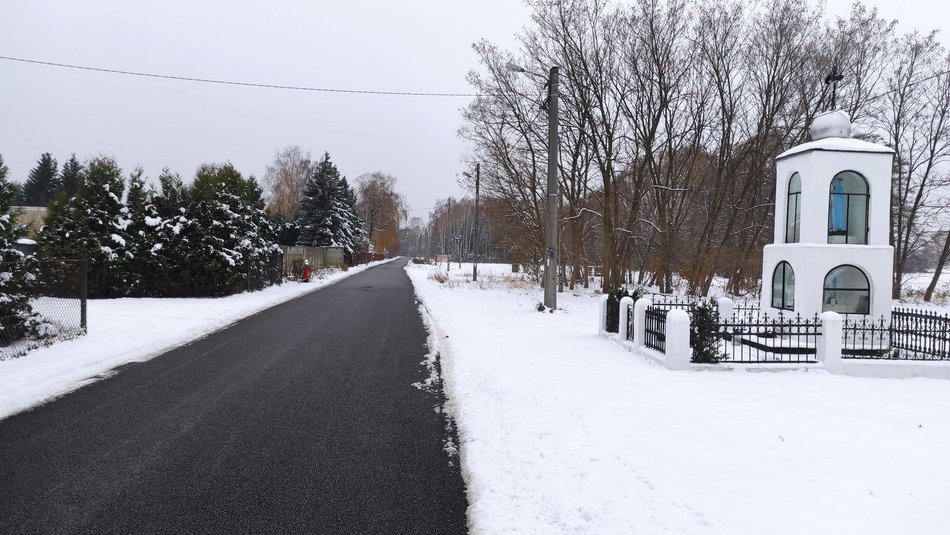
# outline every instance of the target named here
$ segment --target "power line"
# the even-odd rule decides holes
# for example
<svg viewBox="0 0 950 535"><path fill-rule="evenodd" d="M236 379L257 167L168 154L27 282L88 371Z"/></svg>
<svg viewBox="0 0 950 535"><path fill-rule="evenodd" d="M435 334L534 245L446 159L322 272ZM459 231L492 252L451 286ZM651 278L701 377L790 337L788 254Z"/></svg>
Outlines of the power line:
<svg viewBox="0 0 950 535"><path fill-rule="evenodd" d="M439 97L477 97L482 95L477 94L457 93L419 92L387 91L325 88L235 81L222 80L161 74L121 70L51 62L31 59L1 56L0 59L11 61L48 66L134 76L225 85L275 89L302 91L350 94L408 96Z"/></svg>

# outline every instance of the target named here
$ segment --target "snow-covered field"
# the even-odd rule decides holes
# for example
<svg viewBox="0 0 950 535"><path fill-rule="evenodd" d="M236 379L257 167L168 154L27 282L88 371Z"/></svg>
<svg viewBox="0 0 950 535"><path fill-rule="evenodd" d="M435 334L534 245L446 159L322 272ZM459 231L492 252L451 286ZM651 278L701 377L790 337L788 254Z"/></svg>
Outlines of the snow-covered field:
<svg viewBox="0 0 950 535"><path fill-rule="evenodd" d="M325 272L320 279L312 280L309 284L289 282L260 291L213 299L126 299L92 300L88 302L88 334L72 340L58 342L50 346L37 349L19 358L0 361L0 419L50 400L103 377L116 367L127 363L144 361L224 327L242 318L332 283L380 263L376 262L342 271Z"/></svg>
<svg viewBox="0 0 950 535"><path fill-rule="evenodd" d="M480 266L480 283L465 280L472 267L453 265L448 283L435 281L436 267L410 265L407 270L434 321L450 408L458 422L462 468L468 485L470 524L475 533L691 533L754 534L887 533L950 534L950 382L930 379L871 379L832 375L819 370L778 372L673 372L651 365L596 334L597 298L589 294L559 293L560 311L552 314L535 311L542 290L510 274L510 266Z"/></svg>

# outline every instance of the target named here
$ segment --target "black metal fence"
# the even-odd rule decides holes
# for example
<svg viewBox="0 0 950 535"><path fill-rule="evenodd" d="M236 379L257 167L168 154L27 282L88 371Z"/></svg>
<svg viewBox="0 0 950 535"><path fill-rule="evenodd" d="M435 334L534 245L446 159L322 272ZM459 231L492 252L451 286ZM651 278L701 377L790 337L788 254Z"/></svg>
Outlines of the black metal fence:
<svg viewBox="0 0 950 535"><path fill-rule="evenodd" d="M654 307L650 306L645 311L645 318L644 345L649 348L665 354L666 346L666 315L669 310L659 307Z"/></svg>
<svg viewBox="0 0 950 535"><path fill-rule="evenodd" d="M736 321L718 321L713 328L715 332L705 334L717 336L720 340L721 361L741 363L810 363L817 362L817 352L818 342L821 335L821 322L817 315L811 318L804 318L799 315L793 317L758 315L759 316L741 318Z"/></svg>
<svg viewBox="0 0 950 535"><path fill-rule="evenodd" d="M683 296L663 294L654 294L650 296L652 302L651 307L667 311L673 309L681 309L688 310L703 300L700 298L689 296Z"/></svg>
<svg viewBox="0 0 950 535"><path fill-rule="evenodd" d="M889 358L888 354L892 353L891 346L891 328L890 323L886 317L872 318L867 316L853 317L845 316L842 337L842 358Z"/></svg>
<svg viewBox="0 0 950 535"><path fill-rule="evenodd" d="M0 264L0 277L15 284L4 285L0 297L0 360L15 358L37 347L50 344L55 341L74 338L85 333L87 326L86 300L87 265L85 260L63 260L55 259L39 261L31 259L21 263Z"/></svg>
<svg viewBox="0 0 950 535"><path fill-rule="evenodd" d="M896 353L896 358L903 358L917 360L950 360L950 315L940 315L931 311L916 311L905 309L896 309L892 311L890 330L891 347Z"/></svg>
<svg viewBox="0 0 950 535"><path fill-rule="evenodd" d="M627 327L626 336L627 340L631 341L634 339L635 317L635 305L628 305L626 312L626 321Z"/></svg>
<svg viewBox="0 0 950 535"><path fill-rule="evenodd" d="M728 320L722 319L716 314L714 323L697 331L695 325L691 328L694 336L713 338L718 341L713 350L722 351L718 361L741 363L817 363L817 349L821 334L821 322L818 316L804 318L799 315L769 317L761 312L759 304L753 301L741 301L734 304L732 317ZM941 314L931 311L896 308L889 317L845 316L842 340L842 357L902 360L950 360L950 314ZM648 347L665 353L666 328L665 320L668 310L679 308L692 313L694 307L706 301L696 297L653 294L653 303L646 311L644 344ZM632 306L628 314L628 339L634 338Z"/></svg>
<svg viewBox="0 0 950 535"><path fill-rule="evenodd" d="M761 315L760 305L757 301L739 301L734 303L732 322L754 321Z"/></svg>
<svg viewBox="0 0 950 535"><path fill-rule="evenodd" d="M892 311L889 321L887 317L873 318L846 318L843 328L843 338L842 357L902 360L950 360L950 315L941 315L931 311L923 311L897 308Z"/></svg>

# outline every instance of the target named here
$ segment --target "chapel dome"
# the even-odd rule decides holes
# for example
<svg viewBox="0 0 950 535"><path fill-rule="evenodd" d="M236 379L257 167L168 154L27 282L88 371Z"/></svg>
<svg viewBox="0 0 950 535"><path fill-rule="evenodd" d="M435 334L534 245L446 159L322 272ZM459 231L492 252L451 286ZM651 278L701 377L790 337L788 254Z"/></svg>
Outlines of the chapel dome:
<svg viewBox="0 0 950 535"><path fill-rule="evenodd" d="M850 118L847 113L841 110L823 112L814 119L810 128L811 137L815 141L828 138L849 138L851 133L851 123Z"/></svg>

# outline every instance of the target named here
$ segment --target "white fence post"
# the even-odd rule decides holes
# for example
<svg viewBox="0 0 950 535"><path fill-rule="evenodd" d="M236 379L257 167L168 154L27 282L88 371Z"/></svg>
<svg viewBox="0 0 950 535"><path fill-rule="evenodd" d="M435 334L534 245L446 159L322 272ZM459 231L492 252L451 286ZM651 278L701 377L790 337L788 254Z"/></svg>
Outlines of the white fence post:
<svg viewBox="0 0 950 535"><path fill-rule="evenodd" d="M627 340L628 326L628 311L630 306L634 304L633 298L626 296L620 300L619 305L618 317L619 321L618 327L619 339L622 342Z"/></svg>
<svg viewBox="0 0 950 535"><path fill-rule="evenodd" d="M689 370L692 353L690 346L690 318L688 313L684 310L676 308L667 312L666 317L665 366L672 370Z"/></svg>
<svg viewBox="0 0 950 535"><path fill-rule="evenodd" d="M841 315L832 311L826 311L820 315L822 334L818 341L817 354L818 360L823 363L825 368L833 373L844 373L844 369L842 361L842 351L843 319Z"/></svg>
<svg viewBox="0 0 950 535"><path fill-rule="evenodd" d="M734 307L734 303L732 299L725 297L721 297L723 298L718 299L718 312L720 321L731 322L733 317Z"/></svg>
<svg viewBox="0 0 950 535"><path fill-rule="evenodd" d="M607 305L607 301L609 297L607 294L601 295L599 306L600 306L599 321L598 330L598 334L602 336L606 333Z"/></svg>
<svg viewBox="0 0 950 535"><path fill-rule="evenodd" d="M640 349L644 346L645 330L645 312L652 304L652 300L646 296L637 300L634 306L634 349Z"/></svg>

